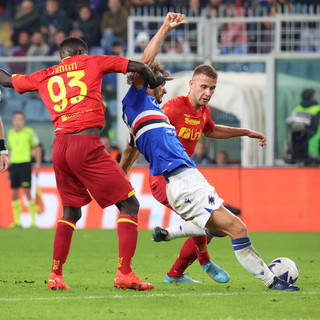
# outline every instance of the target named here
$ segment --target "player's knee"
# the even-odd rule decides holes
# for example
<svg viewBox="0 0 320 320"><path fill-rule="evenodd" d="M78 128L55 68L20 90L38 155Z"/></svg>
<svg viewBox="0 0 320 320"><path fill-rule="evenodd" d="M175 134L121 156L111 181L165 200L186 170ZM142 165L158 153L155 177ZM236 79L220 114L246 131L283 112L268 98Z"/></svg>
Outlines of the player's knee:
<svg viewBox="0 0 320 320"><path fill-rule="evenodd" d="M116 204L120 212L120 214L129 214L134 216L138 216L139 208L140 205L138 200L134 195L124 201L121 202Z"/></svg>
<svg viewBox="0 0 320 320"><path fill-rule="evenodd" d="M248 235L247 227L246 226L241 220L236 217L234 218L236 218L234 222L235 223L236 237L247 237Z"/></svg>
<svg viewBox="0 0 320 320"><path fill-rule="evenodd" d="M72 221L76 223L81 217L81 208L75 207L65 207L67 206L63 207L63 219L66 219Z"/></svg>

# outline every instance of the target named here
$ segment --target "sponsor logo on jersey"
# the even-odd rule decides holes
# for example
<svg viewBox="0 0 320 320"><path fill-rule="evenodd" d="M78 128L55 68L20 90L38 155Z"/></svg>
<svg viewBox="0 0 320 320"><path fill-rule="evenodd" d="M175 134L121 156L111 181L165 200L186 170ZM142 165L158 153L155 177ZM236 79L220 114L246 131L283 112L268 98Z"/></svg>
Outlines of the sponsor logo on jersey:
<svg viewBox="0 0 320 320"><path fill-rule="evenodd" d="M192 119L191 120L190 115L184 114L185 118L185 123L189 125L199 125L201 123L200 120Z"/></svg>
<svg viewBox="0 0 320 320"><path fill-rule="evenodd" d="M194 129L183 127L182 127L179 132L178 136L184 139L189 140L199 140L201 135L202 131L201 129Z"/></svg>

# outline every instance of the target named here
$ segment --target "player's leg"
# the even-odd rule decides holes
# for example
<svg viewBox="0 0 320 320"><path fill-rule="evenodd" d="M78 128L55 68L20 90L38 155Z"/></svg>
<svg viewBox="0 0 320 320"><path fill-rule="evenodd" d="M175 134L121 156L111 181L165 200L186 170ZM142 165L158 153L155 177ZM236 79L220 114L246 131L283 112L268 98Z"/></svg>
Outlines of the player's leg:
<svg viewBox="0 0 320 320"><path fill-rule="evenodd" d="M141 281L136 274L132 272L131 266L136 247L138 234L138 219L139 203L134 194L132 196L123 201L116 204L120 212L118 219L118 227L117 227L119 251L118 264L118 269L114 281L114 285L119 288L125 289L144 290L151 290L155 287L152 284Z"/></svg>
<svg viewBox="0 0 320 320"><path fill-rule="evenodd" d="M187 282L193 282L193 280L183 274L187 267L193 263L197 257L201 266L213 280L220 282L227 282L229 279L229 275L223 270L214 264L210 259L209 253L207 249L207 236L201 237L193 237L186 240L181 249L178 257L170 270L165 277L164 283ZM154 198L167 207L173 210L167 198L166 187L167 182L164 176L153 176L149 175L149 185Z"/></svg>
<svg viewBox="0 0 320 320"><path fill-rule="evenodd" d="M66 290L70 289L64 281L62 277L62 272L63 266L67 259L70 249L73 233L76 227L76 223L81 217L81 208L64 206L63 209L63 214L62 218L58 221L54 240L53 259L52 268L50 276L48 281L48 285L51 290L58 289Z"/></svg>
<svg viewBox="0 0 320 320"><path fill-rule="evenodd" d="M12 209L14 221L12 225L9 227L14 228L21 228L21 224L20 217L22 210L22 206L21 201L19 198L19 192L20 182L18 168L19 170L18 165L12 163L9 167L9 171L11 184L12 200Z"/></svg>
<svg viewBox="0 0 320 320"><path fill-rule="evenodd" d="M134 190L123 170L111 155L105 151L105 147L98 136L75 136L72 140L78 140L81 138L78 142L81 146L82 154L77 155L78 159L74 158L69 163L77 175L82 184L88 189L92 196L98 203L103 208L116 204L120 212L118 223L119 253L118 268L114 284L118 287L125 289L128 288L138 290L144 290L153 289L153 285L143 282L132 272L131 267L132 258L135 252L137 240L137 234L139 203L137 199L134 195ZM79 158L84 160L79 161Z"/></svg>
<svg viewBox="0 0 320 320"><path fill-rule="evenodd" d="M19 188L12 188L12 206L14 221L12 225L11 224L11 228L21 228L21 224L20 217L22 210L22 206L21 201L19 198Z"/></svg>
<svg viewBox="0 0 320 320"><path fill-rule="evenodd" d="M170 270L166 275L164 281L166 283L185 283L198 282L184 275L184 273L188 266L192 264L197 258L197 255L195 251L195 247L194 242L192 237L189 237L185 242L182 247L181 249L178 257L172 266Z"/></svg>
<svg viewBox="0 0 320 320"><path fill-rule="evenodd" d="M29 187L25 187L24 190L24 192L28 201L28 210L31 218L31 222L30 227L32 228L36 228L36 223L35 219L36 213L36 207L34 199L32 199L31 194L31 188Z"/></svg>
<svg viewBox="0 0 320 320"><path fill-rule="evenodd" d="M72 136L57 136L54 142L53 159L56 180L57 186L63 207L63 217L58 221L54 241L52 271L49 278L48 285L50 289L70 289L63 280L62 277L62 268L67 259L71 244L73 233L76 227L76 223L81 217L81 207L87 204L92 200L86 188L74 173L67 160L68 156L76 159L78 155L76 151L72 147L80 149L82 155L82 150L76 142L70 141ZM78 158L79 162L81 162L80 156Z"/></svg>
<svg viewBox="0 0 320 320"><path fill-rule="evenodd" d="M263 282L268 287L281 290L297 290L295 286L291 286L286 283L278 283L278 279L275 280L275 276L269 269L251 243L246 226L238 217L234 216L231 212L221 205L218 210L215 210L211 215L206 225L207 230L211 233L224 233L230 236L235 254L239 262L245 269ZM276 281L278 287L272 287L275 281Z"/></svg>

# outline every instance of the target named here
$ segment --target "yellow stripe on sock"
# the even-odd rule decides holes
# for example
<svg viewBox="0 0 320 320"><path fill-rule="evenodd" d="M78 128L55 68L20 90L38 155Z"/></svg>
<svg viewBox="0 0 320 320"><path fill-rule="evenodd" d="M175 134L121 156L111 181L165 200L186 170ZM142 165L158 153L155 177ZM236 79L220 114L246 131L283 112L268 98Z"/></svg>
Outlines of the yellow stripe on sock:
<svg viewBox="0 0 320 320"><path fill-rule="evenodd" d="M138 223L135 222L129 219L123 218L119 219L118 218L118 223L121 222L127 222L132 223L138 226Z"/></svg>
<svg viewBox="0 0 320 320"><path fill-rule="evenodd" d="M134 189L129 193L128 194L128 198L129 198L133 195L135 194L135 190Z"/></svg>
<svg viewBox="0 0 320 320"><path fill-rule="evenodd" d="M64 220L58 220L58 222L62 222L67 224L73 228L75 231L76 226L72 223Z"/></svg>

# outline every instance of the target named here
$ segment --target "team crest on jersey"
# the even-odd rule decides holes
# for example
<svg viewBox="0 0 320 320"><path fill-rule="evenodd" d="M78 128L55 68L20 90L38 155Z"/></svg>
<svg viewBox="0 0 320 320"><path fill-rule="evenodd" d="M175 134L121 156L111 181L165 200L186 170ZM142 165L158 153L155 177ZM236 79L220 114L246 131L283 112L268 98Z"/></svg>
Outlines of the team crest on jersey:
<svg viewBox="0 0 320 320"><path fill-rule="evenodd" d="M208 195L208 202L210 205L214 205L215 204L215 200L214 196L210 195Z"/></svg>
<svg viewBox="0 0 320 320"><path fill-rule="evenodd" d="M203 120L206 121L206 118L207 116L205 112L203 115Z"/></svg>

